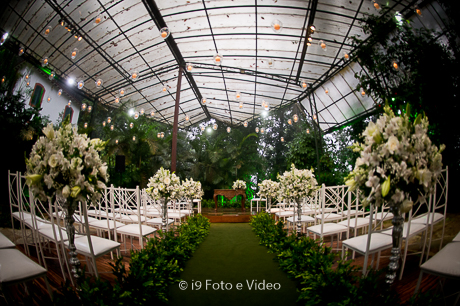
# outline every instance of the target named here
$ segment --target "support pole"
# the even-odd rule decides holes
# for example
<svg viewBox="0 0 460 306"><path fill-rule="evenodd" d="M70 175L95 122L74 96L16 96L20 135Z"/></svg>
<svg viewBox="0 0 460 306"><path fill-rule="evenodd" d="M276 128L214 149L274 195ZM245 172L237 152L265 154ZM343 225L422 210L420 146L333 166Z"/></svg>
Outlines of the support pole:
<svg viewBox="0 0 460 306"><path fill-rule="evenodd" d="M172 143L171 164L171 172L175 172L176 170L177 152L177 142L178 126L179 104L180 99L181 83L183 69L182 66L179 66L178 81L177 80L176 95L175 107L174 118L173 126Z"/></svg>

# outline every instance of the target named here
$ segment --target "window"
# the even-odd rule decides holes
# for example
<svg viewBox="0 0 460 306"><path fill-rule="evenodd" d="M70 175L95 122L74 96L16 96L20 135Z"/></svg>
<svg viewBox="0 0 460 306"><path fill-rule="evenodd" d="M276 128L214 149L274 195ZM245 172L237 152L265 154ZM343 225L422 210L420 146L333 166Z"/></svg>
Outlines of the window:
<svg viewBox="0 0 460 306"><path fill-rule="evenodd" d="M72 122L72 119L74 111L73 111L72 107L71 107L67 105L66 105L63 116L62 120L64 121L67 116L70 115L70 122Z"/></svg>
<svg viewBox="0 0 460 306"><path fill-rule="evenodd" d="M38 83L36 83L30 100L29 105L32 107L36 107L40 108L45 91L45 90L42 84Z"/></svg>

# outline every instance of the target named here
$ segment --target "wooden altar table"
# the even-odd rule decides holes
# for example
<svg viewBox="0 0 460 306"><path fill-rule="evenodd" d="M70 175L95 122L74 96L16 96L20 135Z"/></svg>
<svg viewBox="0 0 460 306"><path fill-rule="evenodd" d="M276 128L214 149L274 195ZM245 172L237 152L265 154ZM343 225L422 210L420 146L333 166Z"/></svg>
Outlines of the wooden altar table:
<svg viewBox="0 0 460 306"><path fill-rule="evenodd" d="M242 211L245 211L245 203L246 197L245 190L241 189L235 189L237 190L231 189L215 189L213 198L215 202L215 212L217 212L217 196L220 195L230 200L234 197L238 195L242 195Z"/></svg>

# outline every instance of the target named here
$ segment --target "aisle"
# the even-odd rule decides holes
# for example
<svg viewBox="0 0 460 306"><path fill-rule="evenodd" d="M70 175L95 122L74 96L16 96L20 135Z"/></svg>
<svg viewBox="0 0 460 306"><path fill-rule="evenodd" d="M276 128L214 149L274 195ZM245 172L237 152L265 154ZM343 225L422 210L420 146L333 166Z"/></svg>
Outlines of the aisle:
<svg viewBox="0 0 460 306"><path fill-rule="evenodd" d="M294 305L299 294L296 290L295 282L287 277L287 274L280 270L277 262L273 260L274 254L267 254L267 248L259 245L258 240L248 223L212 223L209 235L188 262L181 276L185 283L173 285L170 291L170 305L236 305L240 306L247 305ZM181 285L184 290L180 290Z"/></svg>

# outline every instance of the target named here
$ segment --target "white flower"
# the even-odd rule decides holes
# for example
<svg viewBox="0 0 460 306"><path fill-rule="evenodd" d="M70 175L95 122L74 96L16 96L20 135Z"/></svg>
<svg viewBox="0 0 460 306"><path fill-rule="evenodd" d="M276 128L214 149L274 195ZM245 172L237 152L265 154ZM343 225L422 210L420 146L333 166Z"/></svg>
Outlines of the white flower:
<svg viewBox="0 0 460 306"><path fill-rule="evenodd" d="M70 195L71 191L69 186L67 184L62 190L62 195L64 198L68 198Z"/></svg>
<svg viewBox="0 0 460 306"><path fill-rule="evenodd" d="M397 151L399 147L399 143L398 138L394 136L390 136L387 143L388 149L389 150L391 154L394 154L396 150Z"/></svg>
<svg viewBox="0 0 460 306"><path fill-rule="evenodd" d="M51 155L48 161L48 165L52 168L56 167L58 163L58 155L56 154L52 154L54 155Z"/></svg>
<svg viewBox="0 0 460 306"><path fill-rule="evenodd" d="M47 125L43 130L43 134L49 139L50 139L50 140L54 138L54 131L53 124L51 123Z"/></svg>

